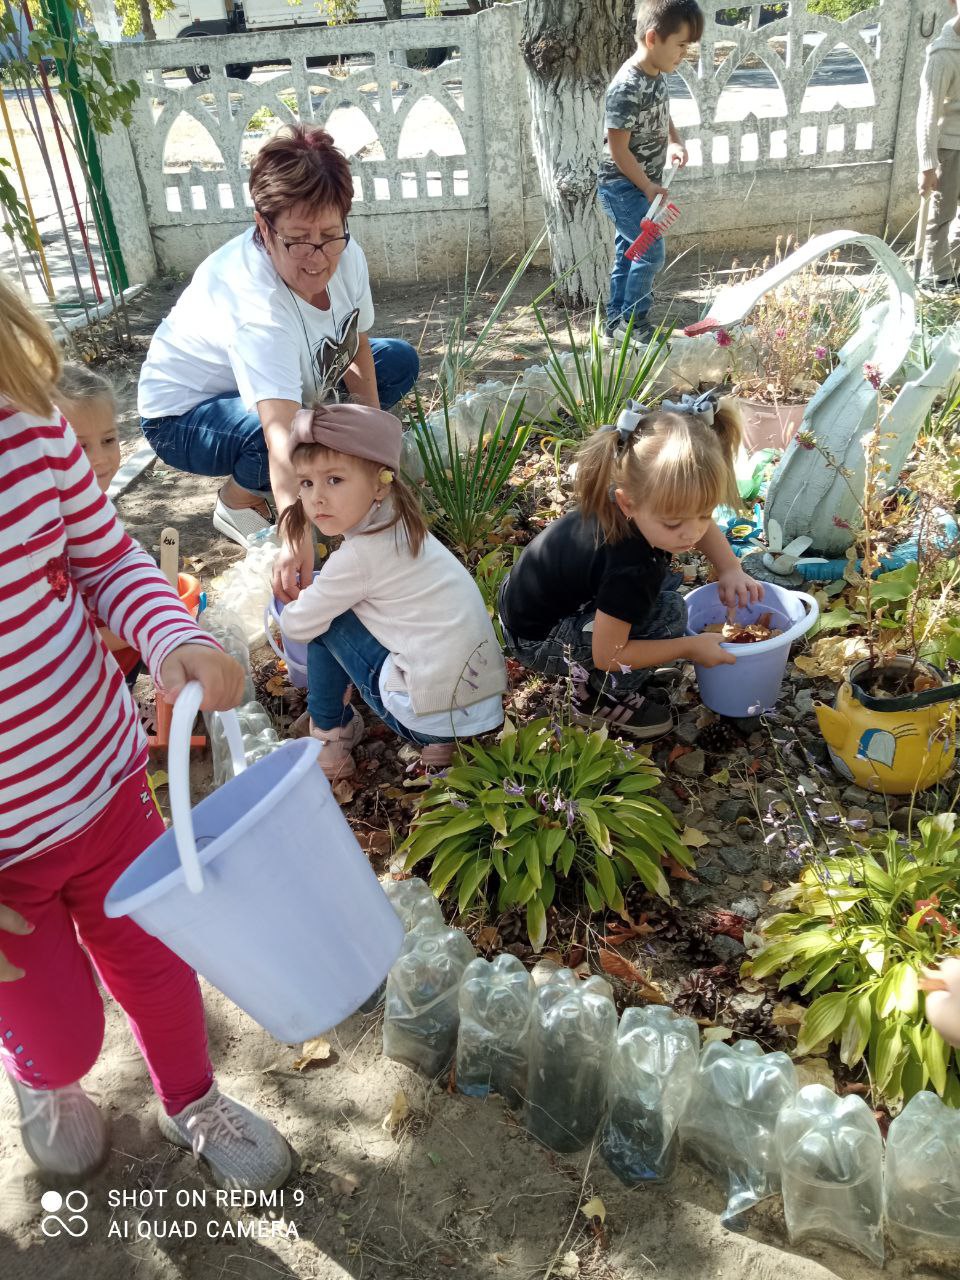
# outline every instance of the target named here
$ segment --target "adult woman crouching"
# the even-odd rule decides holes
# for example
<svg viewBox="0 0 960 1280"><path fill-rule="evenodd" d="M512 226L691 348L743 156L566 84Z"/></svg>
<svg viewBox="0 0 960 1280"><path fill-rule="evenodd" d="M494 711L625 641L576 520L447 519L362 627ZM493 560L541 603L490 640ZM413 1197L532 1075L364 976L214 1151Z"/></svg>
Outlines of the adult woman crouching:
<svg viewBox="0 0 960 1280"><path fill-rule="evenodd" d="M189 286L154 335L140 376L138 402L143 433L160 458L171 467L195 474L229 477L219 491L212 522L219 531L243 546L271 523L266 500L271 491L279 511L297 500L297 481L288 459L288 432L294 413L303 406L344 395L373 407L392 407L413 385L420 369L416 350L403 340L369 338L374 316L366 260L346 225L354 192L348 161L323 129L298 125L286 128L263 147L252 164L249 182L255 225L214 252L198 267ZM275 582L282 599L292 599L311 578L313 551L308 537L297 551L282 550Z"/></svg>

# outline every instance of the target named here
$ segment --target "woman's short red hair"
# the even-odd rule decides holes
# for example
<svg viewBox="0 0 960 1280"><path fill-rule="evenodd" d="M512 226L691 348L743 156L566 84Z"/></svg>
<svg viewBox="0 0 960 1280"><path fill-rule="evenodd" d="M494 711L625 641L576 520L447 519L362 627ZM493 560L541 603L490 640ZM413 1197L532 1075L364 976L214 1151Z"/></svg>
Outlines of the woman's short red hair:
<svg viewBox="0 0 960 1280"><path fill-rule="evenodd" d="M336 147L330 134L320 126L288 125L262 147L251 165L249 186L254 208L270 222L300 204L318 209L333 207L346 220L353 202L353 180L348 160Z"/></svg>

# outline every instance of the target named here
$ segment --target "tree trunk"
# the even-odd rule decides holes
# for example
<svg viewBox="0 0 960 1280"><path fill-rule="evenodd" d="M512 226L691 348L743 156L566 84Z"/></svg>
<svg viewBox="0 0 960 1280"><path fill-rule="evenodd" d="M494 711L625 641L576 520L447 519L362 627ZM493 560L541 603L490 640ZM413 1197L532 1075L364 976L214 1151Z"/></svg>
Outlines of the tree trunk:
<svg viewBox="0 0 960 1280"><path fill-rule="evenodd" d="M383 0L387 20L397 20L401 18L402 0Z"/></svg>
<svg viewBox="0 0 960 1280"><path fill-rule="evenodd" d="M596 198L596 173L601 149L605 90L614 73L635 47L633 0L526 0L521 50L527 67L533 142L541 182L554 276L559 282L554 297L575 310L594 306L604 291L611 258L613 231Z"/></svg>
<svg viewBox="0 0 960 1280"><path fill-rule="evenodd" d="M156 41L156 32L153 24L150 0L138 0L138 6L140 12L143 36L145 40Z"/></svg>

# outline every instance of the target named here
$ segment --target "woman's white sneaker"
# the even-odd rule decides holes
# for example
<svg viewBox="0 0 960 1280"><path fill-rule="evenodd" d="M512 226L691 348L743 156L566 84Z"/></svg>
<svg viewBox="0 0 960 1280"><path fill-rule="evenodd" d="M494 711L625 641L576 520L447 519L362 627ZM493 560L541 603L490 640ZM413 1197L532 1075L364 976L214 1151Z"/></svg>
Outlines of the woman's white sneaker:
<svg viewBox="0 0 960 1280"><path fill-rule="evenodd" d="M8 1075L20 1110L20 1127L24 1148L35 1165L46 1174L79 1179L95 1171L103 1162L109 1151L107 1127L101 1111L78 1083L56 1089L44 1090L30 1088Z"/></svg>
<svg viewBox="0 0 960 1280"><path fill-rule="evenodd" d="M257 535L272 527L271 521L266 519L253 508L228 508L218 495L216 501L213 519L214 527L225 536L247 550L254 545Z"/></svg>
<svg viewBox="0 0 960 1280"><path fill-rule="evenodd" d="M216 1184L227 1189L271 1190L281 1187L290 1175L292 1166L291 1151L285 1139L270 1122L230 1096L222 1094L215 1083L205 1095L173 1116L159 1112L159 1127L163 1136L176 1145L193 1151L195 1158L206 1163Z"/></svg>

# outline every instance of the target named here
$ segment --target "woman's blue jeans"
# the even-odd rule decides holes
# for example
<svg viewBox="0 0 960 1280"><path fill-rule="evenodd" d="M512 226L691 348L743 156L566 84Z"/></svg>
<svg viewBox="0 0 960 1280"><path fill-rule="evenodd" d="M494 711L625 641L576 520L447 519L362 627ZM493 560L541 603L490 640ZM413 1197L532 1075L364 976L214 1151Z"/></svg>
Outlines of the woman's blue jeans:
<svg viewBox="0 0 960 1280"><path fill-rule="evenodd" d="M164 463L175 469L197 475L230 476L243 488L252 491L268 491L270 486L268 453L258 413L247 410L239 396L227 394L205 401L183 414L141 421L141 429L147 441ZM419 358L415 349L404 340L371 338L371 345L381 406L386 408L396 403L415 384L419 371Z"/></svg>
<svg viewBox="0 0 960 1280"><path fill-rule="evenodd" d="M626 257L626 251L640 233L641 223L649 210L650 202L629 179L622 178L613 181L600 183L597 187L599 202L615 227L615 257L610 279L610 289L606 312L607 328L611 331L619 324L627 324L632 315L635 325L644 323L652 305L653 284L655 277L664 266L666 255L663 237L658 238L639 261L632 261Z"/></svg>
<svg viewBox="0 0 960 1280"><path fill-rule="evenodd" d="M343 700L348 686L352 683L363 700L388 727L408 742L420 745L453 740L453 733L447 738L416 733L396 720L384 707L379 691L379 673L390 652L377 641L351 610L334 618L326 632L309 643L307 650L308 710L315 726L324 730L339 727L348 720Z"/></svg>

